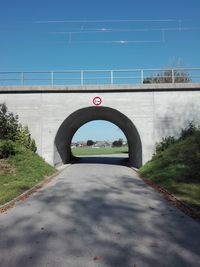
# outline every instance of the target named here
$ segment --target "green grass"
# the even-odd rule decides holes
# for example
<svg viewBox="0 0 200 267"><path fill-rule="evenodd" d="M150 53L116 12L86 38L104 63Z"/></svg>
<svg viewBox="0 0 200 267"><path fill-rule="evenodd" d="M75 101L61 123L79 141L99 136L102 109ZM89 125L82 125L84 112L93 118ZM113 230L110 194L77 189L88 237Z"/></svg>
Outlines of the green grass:
<svg viewBox="0 0 200 267"><path fill-rule="evenodd" d="M140 169L140 172L144 177L153 181L157 184L161 186L170 192L174 195L180 200L191 206L200 212L200 182L184 182L180 180L176 180L177 168L173 167L165 168L161 169L156 166L155 162L150 162L146 164Z"/></svg>
<svg viewBox="0 0 200 267"><path fill-rule="evenodd" d="M128 147L109 147L101 148L83 147L76 147L78 148L74 148L73 147L72 152L74 156L92 155L102 155L113 154L128 153Z"/></svg>
<svg viewBox="0 0 200 267"><path fill-rule="evenodd" d="M179 199L183 201L191 206L195 208L200 212L200 136L198 132L192 135L180 140L178 140L163 151L156 153L151 160L141 167L139 171L144 177L153 181L159 185L166 189L173 194Z"/></svg>
<svg viewBox="0 0 200 267"><path fill-rule="evenodd" d="M200 183L182 183L172 182L170 186L168 187L171 192L179 199L183 201L196 209L200 212Z"/></svg>
<svg viewBox="0 0 200 267"><path fill-rule="evenodd" d="M1 205L11 200L30 188L35 185L46 177L52 175L56 170L51 166L44 161L41 157L29 150L17 144L17 151L15 155L3 160L1 158L0 163L0 205Z"/></svg>

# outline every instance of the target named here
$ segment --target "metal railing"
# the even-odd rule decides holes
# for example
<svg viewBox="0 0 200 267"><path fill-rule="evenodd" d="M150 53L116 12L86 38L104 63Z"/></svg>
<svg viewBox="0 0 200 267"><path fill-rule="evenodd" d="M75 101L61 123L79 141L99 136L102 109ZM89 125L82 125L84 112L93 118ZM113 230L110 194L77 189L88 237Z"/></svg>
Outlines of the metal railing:
<svg viewBox="0 0 200 267"><path fill-rule="evenodd" d="M77 70L55 71L35 71L31 72L27 71L17 72L9 72L5 71L0 73L0 86L24 86L45 85L49 85L53 86L60 85L78 85L113 84L132 84L155 83L186 83L184 82L200 83L200 68L175 68L171 69L131 69L109 70Z"/></svg>

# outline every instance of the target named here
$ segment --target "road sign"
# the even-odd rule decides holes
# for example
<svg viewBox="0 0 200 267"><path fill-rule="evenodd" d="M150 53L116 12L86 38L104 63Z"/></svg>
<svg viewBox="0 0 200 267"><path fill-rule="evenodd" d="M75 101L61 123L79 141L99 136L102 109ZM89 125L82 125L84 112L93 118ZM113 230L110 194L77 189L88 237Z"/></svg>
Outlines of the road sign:
<svg viewBox="0 0 200 267"><path fill-rule="evenodd" d="M93 103L96 107L97 106L101 105L102 101L102 99L98 96L97 96L93 98Z"/></svg>

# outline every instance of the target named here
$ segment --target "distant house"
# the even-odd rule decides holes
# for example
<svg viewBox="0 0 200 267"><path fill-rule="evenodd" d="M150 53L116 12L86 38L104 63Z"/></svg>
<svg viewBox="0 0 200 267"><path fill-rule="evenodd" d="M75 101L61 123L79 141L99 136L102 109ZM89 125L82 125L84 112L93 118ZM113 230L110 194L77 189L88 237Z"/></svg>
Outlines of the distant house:
<svg viewBox="0 0 200 267"><path fill-rule="evenodd" d="M97 141L91 146L89 147L95 148L99 148L112 147L112 142L110 141ZM87 146L87 142L83 141L79 141L77 142L72 142L71 144L71 148L81 147L85 147ZM124 146L125 145L128 143L124 142Z"/></svg>
<svg viewBox="0 0 200 267"><path fill-rule="evenodd" d="M86 146L86 142L82 141L77 141L79 142L75 142L71 143L71 148L80 147L85 147Z"/></svg>
<svg viewBox="0 0 200 267"><path fill-rule="evenodd" d="M110 147L111 147L111 142L107 141L96 141L94 145L91 147L95 148Z"/></svg>
<svg viewBox="0 0 200 267"><path fill-rule="evenodd" d="M105 145L104 141L98 141L92 146L95 148L105 147Z"/></svg>
<svg viewBox="0 0 200 267"><path fill-rule="evenodd" d="M127 141L123 141L122 145L125 146L127 146Z"/></svg>

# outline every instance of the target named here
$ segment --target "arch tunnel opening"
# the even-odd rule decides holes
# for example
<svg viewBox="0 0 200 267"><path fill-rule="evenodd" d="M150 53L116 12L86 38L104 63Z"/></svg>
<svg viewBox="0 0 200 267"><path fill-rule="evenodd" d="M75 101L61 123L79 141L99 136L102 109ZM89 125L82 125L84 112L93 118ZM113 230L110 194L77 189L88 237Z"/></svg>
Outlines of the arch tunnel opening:
<svg viewBox="0 0 200 267"><path fill-rule="evenodd" d="M65 119L59 128L55 138L55 145L57 158L59 157L62 163L66 164L71 162L75 159L71 151L71 143L74 135L80 127L88 122L96 120L104 120L110 122L114 124L119 128L120 128L126 137L128 145L129 151L129 156L128 160L130 165L139 168L142 164L142 146L139 134L135 126L131 120L126 116L122 113L117 110L102 106L100 107L88 107L80 109L74 112ZM54 158L54 163L58 163L58 159Z"/></svg>
<svg viewBox="0 0 200 267"><path fill-rule="evenodd" d="M74 135L72 141L71 145L71 149L72 155L76 157L78 162L83 163L93 163L116 164L124 164L127 162L128 152L128 147L127 140L121 129L114 124L108 121L102 120L95 120L86 123L80 127Z"/></svg>

